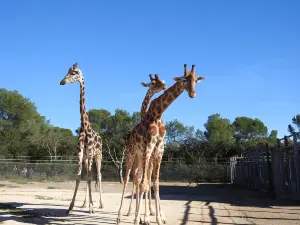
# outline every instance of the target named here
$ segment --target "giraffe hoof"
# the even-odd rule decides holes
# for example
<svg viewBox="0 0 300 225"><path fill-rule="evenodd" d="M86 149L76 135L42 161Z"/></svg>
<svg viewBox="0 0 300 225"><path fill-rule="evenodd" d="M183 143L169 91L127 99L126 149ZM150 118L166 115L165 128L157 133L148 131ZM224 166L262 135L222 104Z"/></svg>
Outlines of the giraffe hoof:
<svg viewBox="0 0 300 225"><path fill-rule="evenodd" d="M141 218L140 217L140 222L138 223L143 225L144 224L147 224L143 222Z"/></svg>
<svg viewBox="0 0 300 225"><path fill-rule="evenodd" d="M104 207L104 206L100 204L99 207L101 209L105 208Z"/></svg>
<svg viewBox="0 0 300 225"><path fill-rule="evenodd" d="M95 212L94 208L90 208L89 211L89 213L95 213Z"/></svg>
<svg viewBox="0 0 300 225"><path fill-rule="evenodd" d="M121 222L121 220L118 216L117 221L117 225L119 225Z"/></svg>
<svg viewBox="0 0 300 225"><path fill-rule="evenodd" d="M167 223L166 220L161 221L164 223L162 224L166 224Z"/></svg>
<svg viewBox="0 0 300 225"><path fill-rule="evenodd" d="M152 216L155 216L155 213L154 212L150 212L151 217Z"/></svg>

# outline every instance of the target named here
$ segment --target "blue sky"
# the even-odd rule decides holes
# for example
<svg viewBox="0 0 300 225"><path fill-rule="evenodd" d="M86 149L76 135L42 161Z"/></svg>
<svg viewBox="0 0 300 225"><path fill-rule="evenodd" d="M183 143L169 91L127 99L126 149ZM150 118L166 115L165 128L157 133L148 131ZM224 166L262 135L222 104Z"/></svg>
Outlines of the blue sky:
<svg viewBox="0 0 300 225"><path fill-rule="evenodd" d="M17 90L35 103L40 113L48 118L55 125L75 130L80 124L79 109L79 84L63 86L58 85L73 62L78 62L85 76L87 109L104 108L113 111L117 108L125 109L130 112L139 111L146 89L140 85L140 81L148 81L148 73L158 73L169 87L174 83L173 77L183 75L183 63L196 64L196 74L205 76L205 80L197 85L197 97L191 100L185 92L174 102L164 114L163 119L167 121L176 118L186 124L202 129L209 115L213 113L219 113L232 121L238 116L256 117L262 120L270 130L277 129L280 137L287 133L287 127L293 116L300 112L299 88L300 76L300 1L261 1L257 0L247 1L188 1L132 1L82 1L74 0L28 1L2 0L0 4L0 52L1 86L10 90Z"/></svg>

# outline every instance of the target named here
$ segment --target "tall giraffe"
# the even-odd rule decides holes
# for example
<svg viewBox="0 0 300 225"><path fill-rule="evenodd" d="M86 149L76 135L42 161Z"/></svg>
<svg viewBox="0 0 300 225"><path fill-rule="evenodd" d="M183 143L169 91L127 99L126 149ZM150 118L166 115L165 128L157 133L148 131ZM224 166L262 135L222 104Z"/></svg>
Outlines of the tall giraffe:
<svg viewBox="0 0 300 225"><path fill-rule="evenodd" d="M99 185L100 197L99 204L101 209L103 206L102 196L101 177L102 179L101 172L102 150L102 139L91 127L86 110L85 101L85 91L84 78L82 73L76 62L72 67L70 67L67 74L64 78L60 83L60 85L63 85L76 82L79 82L80 86L80 108L81 124L79 132L79 149L77 157L78 168L75 188L72 200L68 209L68 213L73 209L78 188L81 178L82 169L83 161L85 165L87 173L87 180L86 195L89 194L89 213L94 213L94 209L93 204L91 191L92 169L93 158L95 158L97 170L97 179L96 183ZM85 204L85 199L84 201L83 207Z"/></svg>
<svg viewBox="0 0 300 225"><path fill-rule="evenodd" d="M195 84L205 78L201 77L197 77L195 73L195 65L192 65L191 71L188 71L186 63L184 66L184 76L174 78L175 84L169 88L160 96L152 101L147 112L145 119L133 129L131 136L129 141L131 145L131 151L130 153L132 158L138 157L138 173L137 178L140 192L136 200L137 201L134 225L139 225L140 209L141 199L143 199L144 193L148 191L149 185L148 186L149 180L147 177L149 172L149 162L153 161L153 173L154 183L153 187L155 195L156 216L156 220L159 225L161 225L166 222L163 215L160 207L159 186L159 174L160 166L164 150L164 144L163 142L166 131L161 121L162 114L181 93L185 90L188 92L190 98L196 97ZM145 207L145 223L150 224L149 212L147 207ZM130 172L132 161L130 161L126 166L126 179L128 179L128 172ZM146 199L146 205L147 203L147 197Z"/></svg>
<svg viewBox="0 0 300 225"><path fill-rule="evenodd" d="M162 79L161 81L159 77L156 73L154 79L150 73L149 77L151 82L147 84L143 82L141 84L145 87L149 87L149 88L144 99L142 103L140 114L141 119L142 121L145 117L146 113L150 100L155 94L161 92L159 91L164 90L167 88L165 83ZM134 196L134 189L136 184L137 166L137 161L136 161L133 166L133 185L131 199L127 215L128 217L131 213L131 208ZM150 189L148 193L150 214L154 216L154 213L151 206L151 191ZM125 142L126 144L130 134L125 136Z"/></svg>
<svg viewBox="0 0 300 225"><path fill-rule="evenodd" d="M161 80L160 80L159 76L156 74L154 79L150 73L149 77L151 82L147 84L143 82L141 84L145 87L149 87L149 88L144 99L142 103L141 110L141 121L144 119L148 105L149 105L150 100L154 94L166 89L165 81ZM131 200L128 212L127 216L128 215L129 216L131 211L131 207L134 195L134 187L136 183L135 178L136 180L137 168L137 164L133 164L133 186ZM130 133L125 136L124 137L126 150L126 165L128 161L129 156L130 157L127 153L130 152L130 145L128 141L130 138L131 133ZM121 204L119 212L119 220L121 220L121 210L124 197L123 195L121 202ZM149 191L149 201L151 201L151 194ZM149 203L149 207L152 212L151 206ZM126 189L128 181L128 179L126 185L125 189ZM138 193L135 195L138 196Z"/></svg>

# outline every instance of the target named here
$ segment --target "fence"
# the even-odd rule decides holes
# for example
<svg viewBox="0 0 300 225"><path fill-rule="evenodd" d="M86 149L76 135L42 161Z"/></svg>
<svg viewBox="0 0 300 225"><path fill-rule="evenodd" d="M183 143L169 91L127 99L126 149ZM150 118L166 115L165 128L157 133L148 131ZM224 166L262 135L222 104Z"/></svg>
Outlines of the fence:
<svg viewBox="0 0 300 225"><path fill-rule="evenodd" d="M300 149L300 143L297 142L296 134L289 136L285 136L283 139L279 139L276 147L270 148L266 144L265 146L250 150L244 153L243 157L230 157L231 179L231 183L233 183L248 188L265 192L272 197L281 198L300 199L300 171L299 167L300 159L299 155ZM289 144L288 138L293 137L293 142ZM282 144L282 140L285 142Z"/></svg>
<svg viewBox="0 0 300 225"><path fill-rule="evenodd" d="M63 160L48 162L50 161L29 162L12 159L12 160L4 159L6 160L0 160L0 179L5 180L9 179L22 178L30 179L34 181L48 180L55 181L61 181L74 180L76 179L77 165L73 160ZM230 176L230 172L229 161L221 163L203 162L199 164L186 164L178 161L174 162L163 161L160 170L160 181L169 181L188 182L196 180L203 182L229 182ZM107 161L103 161L101 170L103 179L105 181L119 181L119 173L113 162ZM93 178L94 180L96 170L95 165L93 165ZM83 167L82 179L85 179L86 172ZM123 168L125 169L125 164Z"/></svg>

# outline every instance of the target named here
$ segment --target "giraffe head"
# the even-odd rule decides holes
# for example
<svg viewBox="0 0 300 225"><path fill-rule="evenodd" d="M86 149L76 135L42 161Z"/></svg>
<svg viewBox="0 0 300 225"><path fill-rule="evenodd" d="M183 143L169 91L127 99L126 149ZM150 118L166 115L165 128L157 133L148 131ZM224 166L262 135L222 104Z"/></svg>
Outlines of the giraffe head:
<svg viewBox="0 0 300 225"><path fill-rule="evenodd" d="M149 74L150 79L150 83L141 82L142 86L147 87L149 87L150 92L154 95L155 94L161 91L162 90L166 90L167 87L164 80L161 80L157 74L155 74L154 79L152 75L153 74Z"/></svg>
<svg viewBox="0 0 300 225"><path fill-rule="evenodd" d="M186 64L184 64L184 76L180 77L175 77L174 80L182 84L184 89L188 92L189 97L192 98L196 97L196 92L195 87L196 83L201 81L205 78L201 76L196 76L195 71L195 65L192 65L192 67L191 71L189 71Z"/></svg>
<svg viewBox="0 0 300 225"><path fill-rule="evenodd" d="M76 63L71 67L70 67L67 74L64 78L60 83L60 85L64 85L69 83L73 83L77 81L80 82L84 81L83 80L83 76L81 70L79 68L77 63Z"/></svg>

